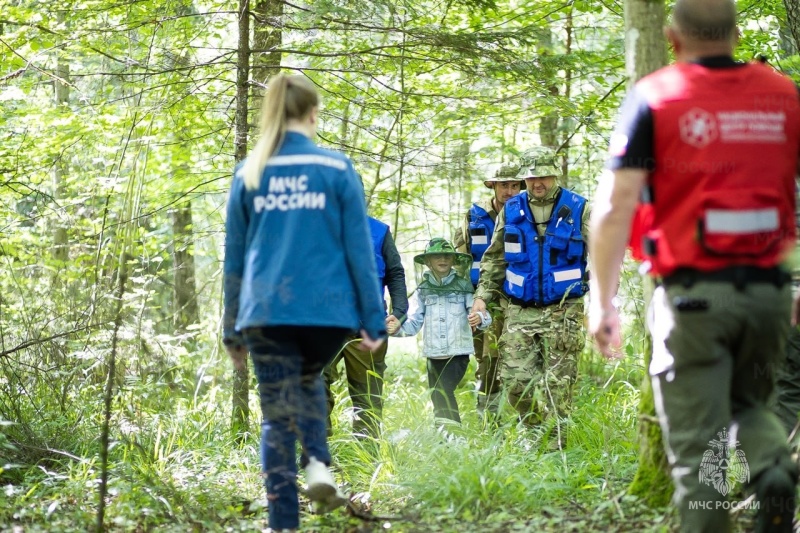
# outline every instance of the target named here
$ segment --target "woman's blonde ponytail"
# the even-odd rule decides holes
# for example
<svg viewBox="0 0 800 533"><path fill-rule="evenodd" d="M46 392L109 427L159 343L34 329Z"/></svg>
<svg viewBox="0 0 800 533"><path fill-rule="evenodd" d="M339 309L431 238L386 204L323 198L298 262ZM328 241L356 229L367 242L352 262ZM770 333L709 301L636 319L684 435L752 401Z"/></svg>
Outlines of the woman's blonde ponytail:
<svg viewBox="0 0 800 533"><path fill-rule="evenodd" d="M304 76L288 76L284 74L278 74L269 81L261 110L260 133L259 139L242 166L241 173L246 189L254 190L259 188L263 172L269 158L273 155L280 145L287 128L287 122L292 119L300 119L306 116L312 108L317 106L319 99L315 87Z"/></svg>

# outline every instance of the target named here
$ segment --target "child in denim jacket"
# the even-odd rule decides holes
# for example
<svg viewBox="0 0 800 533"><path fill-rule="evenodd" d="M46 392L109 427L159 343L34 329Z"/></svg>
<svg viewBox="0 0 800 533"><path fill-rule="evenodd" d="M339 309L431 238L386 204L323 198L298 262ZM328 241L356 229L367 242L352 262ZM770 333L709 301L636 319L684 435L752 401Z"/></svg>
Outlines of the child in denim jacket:
<svg viewBox="0 0 800 533"><path fill-rule="evenodd" d="M456 265L467 272L473 260L470 255L457 252L451 243L441 237L430 241L424 253L414 257L415 264L427 266L410 307L409 315L403 324L392 315L387 320L387 332L397 336L409 336L417 334L423 327L423 354L427 359L427 373L436 424L461 423L455 395L455 389L465 374L469 363L469 355L474 353L472 334L473 328L484 329L491 324L490 314L470 313L473 302L473 288L469 279L459 274Z"/></svg>

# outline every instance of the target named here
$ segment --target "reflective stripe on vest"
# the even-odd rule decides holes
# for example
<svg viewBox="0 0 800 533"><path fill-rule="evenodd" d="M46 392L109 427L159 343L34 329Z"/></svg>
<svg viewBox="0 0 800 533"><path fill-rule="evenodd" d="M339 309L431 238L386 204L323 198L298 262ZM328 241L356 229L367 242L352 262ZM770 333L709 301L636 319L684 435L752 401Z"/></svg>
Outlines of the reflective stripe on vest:
<svg viewBox="0 0 800 533"><path fill-rule="evenodd" d="M736 234L747 234L775 230L780 227L779 212L777 208L770 208L766 209L740 210L707 210L705 214L705 229L707 233Z"/></svg>
<svg viewBox="0 0 800 533"><path fill-rule="evenodd" d="M581 269L577 268L575 269L571 269L560 271L553 271L554 281L556 282L569 281L573 281L582 279L582 274Z"/></svg>
<svg viewBox="0 0 800 533"><path fill-rule="evenodd" d="M511 285L517 286L518 287L522 287L525 279L523 276L516 274L511 271L507 269L505 278L507 282Z"/></svg>
<svg viewBox="0 0 800 533"><path fill-rule="evenodd" d="M520 243L513 243L507 242L505 243L504 244L504 249L506 253L521 253L522 249L522 244Z"/></svg>
<svg viewBox="0 0 800 533"><path fill-rule="evenodd" d="M480 273L480 263L483 256L490 244L492 235L495 227L495 223L486 210L474 203L470 209L468 215L469 221L468 228L470 252L473 258L472 267L470 271L470 279L474 287L477 287Z"/></svg>

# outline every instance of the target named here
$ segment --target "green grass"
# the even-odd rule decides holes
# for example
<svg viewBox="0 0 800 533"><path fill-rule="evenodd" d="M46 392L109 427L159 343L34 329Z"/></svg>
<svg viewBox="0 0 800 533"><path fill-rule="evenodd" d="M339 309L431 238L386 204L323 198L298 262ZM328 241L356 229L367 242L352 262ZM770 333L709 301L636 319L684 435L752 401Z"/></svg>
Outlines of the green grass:
<svg viewBox="0 0 800 533"><path fill-rule="evenodd" d="M330 441L336 475L346 490L355 495L353 506L362 518L338 511L326 516L303 515L303 531L661 531L674 522L663 509L649 509L624 493L636 469L636 409L642 370L630 361L613 366L584 360L576 387L573 414L567 424L569 442L565 451L550 451L548 435L518 425L512 411L506 405L497 427L487 427L475 412L472 365L457 394L464 423L456 439L447 439L434 428L423 359L409 355L390 355L385 395L384 432L382 440L362 442L350 436L347 395L343 383L336 384L337 405L334 411L334 434ZM265 506L258 451L259 424L254 415L249 436L238 446L228 431L229 396L225 361L219 361L219 373L203 380L202 387L175 389L162 384L128 381L115 402L106 522L111 531L249 531L265 528ZM96 415L68 421L73 425L59 440L71 457L47 452L40 457L10 447L15 441L14 426L0 426L10 439L0 439L0 464L16 463L22 466L0 472L0 531L10 531L15 524L23 531L85 531L94 526L98 472ZM89 389L72 400L86 413L100 413L99 397ZM259 413L255 392L251 396L252 412Z"/></svg>

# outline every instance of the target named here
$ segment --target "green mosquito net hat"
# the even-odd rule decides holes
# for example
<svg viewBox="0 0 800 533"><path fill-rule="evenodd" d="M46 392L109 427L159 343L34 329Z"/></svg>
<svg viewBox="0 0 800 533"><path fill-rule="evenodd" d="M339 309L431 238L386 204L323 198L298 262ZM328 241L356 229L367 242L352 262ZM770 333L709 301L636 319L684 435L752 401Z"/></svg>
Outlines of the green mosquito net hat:
<svg viewBox="0 0 800 533"><path fill-rule="evenodd" d="M472 292L473 288L469 278L469 271L472 265L473 257L468 254L457 252L454 246L446 239L439 237L430 240L426 247L425 252L414 257L415 267L415 276L418 287L422 295ZM454 259L452 266L456 275L445 284L433 274L433 268L426 263L428 259L435 261L439 256L450 256ZM448 278L450 273L443 277Z"/></svg>

